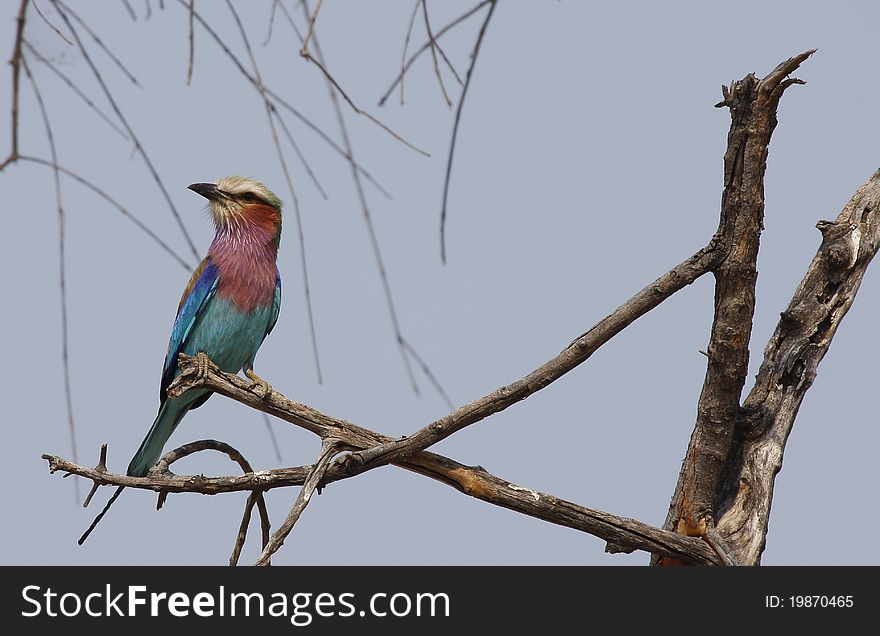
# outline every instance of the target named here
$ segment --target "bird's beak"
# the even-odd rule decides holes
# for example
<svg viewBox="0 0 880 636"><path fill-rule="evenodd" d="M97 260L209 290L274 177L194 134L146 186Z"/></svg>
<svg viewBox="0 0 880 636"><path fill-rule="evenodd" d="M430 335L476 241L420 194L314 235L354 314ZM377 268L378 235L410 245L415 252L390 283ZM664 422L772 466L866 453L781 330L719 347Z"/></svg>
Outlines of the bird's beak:
<svg viewBox="0 0 880 636"><path fill-rule="evenodd" d="M188 186L189 189L197 193L211 201L215 201L221 199L224 193L213 183L196 183Z"/></svg>

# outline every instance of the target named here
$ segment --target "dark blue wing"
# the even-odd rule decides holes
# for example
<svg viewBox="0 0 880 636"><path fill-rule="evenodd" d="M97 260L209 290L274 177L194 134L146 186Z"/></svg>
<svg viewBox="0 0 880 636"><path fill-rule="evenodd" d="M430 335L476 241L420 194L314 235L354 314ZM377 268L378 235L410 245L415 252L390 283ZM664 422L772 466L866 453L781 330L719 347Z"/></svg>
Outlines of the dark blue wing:
<svg viewBox="0 0 880 636"><path fill-rule="evenodd" d="M271 310L267 327L266 334L267 336L272 331L277 321L280 312L281 300L281 278L280 273L276 266L276 283Z"/></svg>
<svg viewBox="0 0 880 636"><path fill-rule="evenodd" d="M197 319L201 314L206 304L215 292L219 278L218 268L206 256L195 270L184 292L179 305L178 312L172 331L164 364L160 388L160 403L164 403L167 399L166 390L173 380L178 367L178 356L182 350L187 338Z"/></svg>

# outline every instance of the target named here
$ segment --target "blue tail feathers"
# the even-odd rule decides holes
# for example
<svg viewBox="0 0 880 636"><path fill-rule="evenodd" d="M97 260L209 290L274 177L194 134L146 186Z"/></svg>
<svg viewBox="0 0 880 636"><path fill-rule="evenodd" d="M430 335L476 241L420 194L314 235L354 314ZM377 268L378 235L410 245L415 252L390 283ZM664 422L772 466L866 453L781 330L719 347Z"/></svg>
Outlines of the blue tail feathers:
<svg viewBox="0 0 880 636"><path fill-rule="evenodd" d="M166 400L162 405L152 426L128 466L127 475L140 477L145 476L161 456L165 444L179 423L192 406L192 401Z"/></svg>

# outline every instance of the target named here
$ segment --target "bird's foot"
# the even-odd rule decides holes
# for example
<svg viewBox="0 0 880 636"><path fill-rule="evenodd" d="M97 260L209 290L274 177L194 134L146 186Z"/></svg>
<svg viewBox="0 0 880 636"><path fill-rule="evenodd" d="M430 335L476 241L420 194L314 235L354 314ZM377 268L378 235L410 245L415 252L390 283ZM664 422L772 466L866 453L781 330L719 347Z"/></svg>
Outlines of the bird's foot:
<svg viewBox="0 0 880 636"><path fill-rule="evenodd" d="M196 369L195 367L194 375L197 381L201 381L208 377L209 373L209 368L212 362L205 352L198 352L195 357Z"/></svg>
<svg viewBox="0 0 880 636"><path fill-rule="evenodd" d="M271 386L254 372L253 369L247 369L244 373L253 383L247 388L262 400L264 400L273 390Z"/></svg>

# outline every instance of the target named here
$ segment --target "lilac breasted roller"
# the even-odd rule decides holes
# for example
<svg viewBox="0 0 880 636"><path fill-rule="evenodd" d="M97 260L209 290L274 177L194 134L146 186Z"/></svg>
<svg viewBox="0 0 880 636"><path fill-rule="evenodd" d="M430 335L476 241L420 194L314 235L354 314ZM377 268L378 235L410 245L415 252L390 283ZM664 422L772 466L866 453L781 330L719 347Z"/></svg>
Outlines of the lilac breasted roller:
<svg viewBox="0 0 880 636"><path fill-rule="evenodd" d="M268 385L253 372L255 356L264 339L272 330L278 318L281 300L281 279L276 264L282 225L281 200L262 183L240 176L231 176L212 183L195 183L188 188L208 199L216 234L205 257L194 271L180 301L164 363L160 386L160 406L155 421L128 466L127 476L144 476L159 459L166 442L188 411L201 405L211 396L212 391L195 389L173 399L167 398L166 389L179 374L178 357L181 352L192 357L204 352L224 372L237 373L242 370L250 380L267 391ZM125 487L120 485L105 507L78 541L81 545Z"/></svg>

